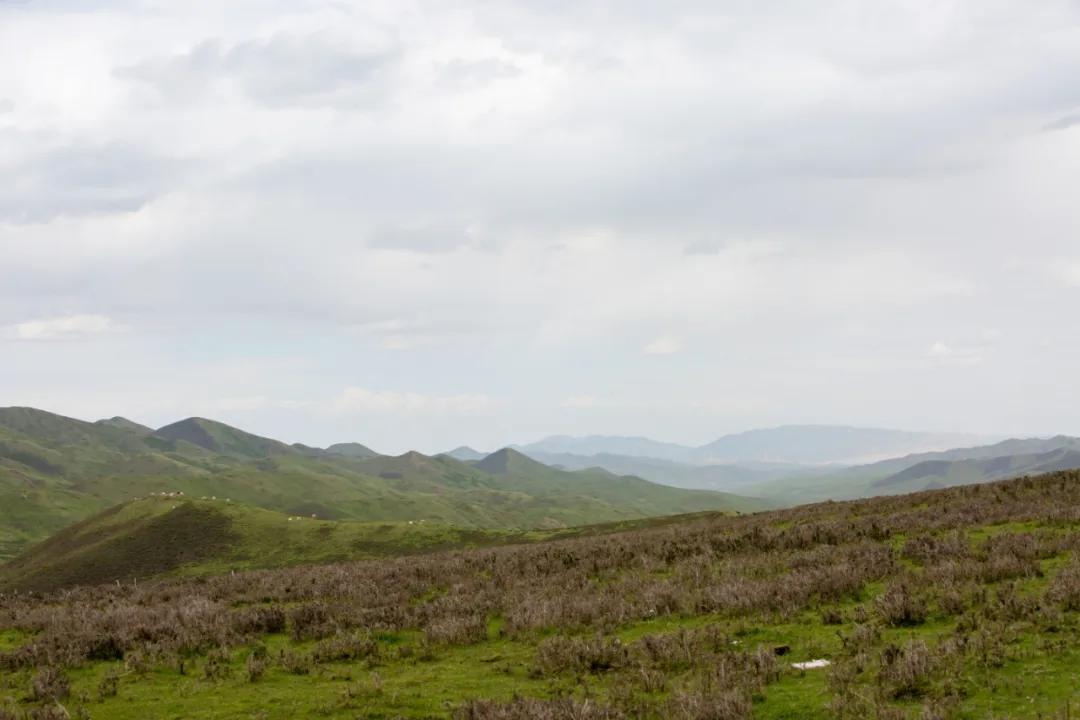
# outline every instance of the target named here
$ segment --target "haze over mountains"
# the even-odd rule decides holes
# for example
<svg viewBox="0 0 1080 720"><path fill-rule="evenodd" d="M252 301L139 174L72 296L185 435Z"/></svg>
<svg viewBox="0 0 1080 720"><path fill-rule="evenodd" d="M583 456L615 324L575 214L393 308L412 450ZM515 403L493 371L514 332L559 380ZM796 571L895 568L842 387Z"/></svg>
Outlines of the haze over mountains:
<svg viewBox="0 0 1080 720"><path fill-rule="evenodd" d="M513 446L527 454L611 455L649 458L696 465L717 464L795 464L800 465L861 464L903 455L985 443L995 438L970 434L913 432L884 429L823 425L793 425L767 429L758 429L724 436L710 443L697 447L656 441L642 437L610 436L553 436L530 444Z"/></svg>

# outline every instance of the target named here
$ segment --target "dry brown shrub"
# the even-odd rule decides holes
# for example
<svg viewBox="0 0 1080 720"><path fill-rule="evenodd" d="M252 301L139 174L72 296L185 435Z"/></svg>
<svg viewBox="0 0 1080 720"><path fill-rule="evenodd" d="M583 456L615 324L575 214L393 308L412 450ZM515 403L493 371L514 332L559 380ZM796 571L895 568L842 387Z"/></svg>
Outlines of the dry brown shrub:
<svg viewBox="0 0 1080 720"><path fill-rule="evenodd" d="M546 700L517 697L508 702L489 700L475 700L467 703L456 710L453 715L454 720L623 720L627 716L619 710L587 700L579 701L569 698Z"/></svg>
<svg viewBox="0 0 1080 720"><path fill-rule="evenodd" d="M556 636L543 640L537 647L533 670L540 676L559 674L565 671L597 673L629 665L629 649L617 638L610 638L598 635L591 638Z"/></svg>
<svg viewBox="0 0 1080 720"><path fill-rule="evenodd" d="M664 705L661 717L682 720L744 720L752 716L752 702L748 693L738 689L724 689L708 692L678 693Z"/></svg>
<svg viewBox="0 0 1080 720"><path fill-rule="evenodd" d="M61 669L51 666L44 666L39 669L32 679L30 689L30 696L32 700L40 702L53 702L65 699L70 695L70 683L67 677Z"/></svg>
<svg viewBox="0 0 1080 720"><path fill-rule="evenodd" d="M425 637L427 641L435 645L468 645L486 641L488 637L488 625L486 616L476 614L440 618L433 621L425 630Z"/></svg>
<svg viewBox="0 0 1080 720"><path fill-rule="evenodd" d="M322 602L313 602L300 605L289 610L288 615L288 624L291 638L295 641L324 638L334 634L336 628L333 624L328 606Z"/></svg>
<svg viewBox="0 0 1080 720"><path fill-rule="evenodd" d="M1053 579L1047 591L1047 597L1053 602L1060 606L1063 610L1072 612L1080 611L1080 560L1074 560L1070 564L1062 568Z"/></svg>
<svg viewBox="0 0 1080 720"><path fill-rule="evenodd" d="M935 656L923 641L915 640L907 643L903 646L888 645L882 650L878 678L878 685L884 696L890 699L921 697L926 694L938 666Z"/></svg>
<svg viewBox="0 0 1080 720"><path fill-rule="evenodd" d="M350 634L341 634L319 641L311 651L311 655L314 662L318 663L348 661L379 657L380 649L379 643L368 633L352 633Z"/></svg>
<svg viewBox="0 0 1080 720"><path fill-rule="evenodd" d="M313 665L313 661L310 655L289 649L285 649L279 652L279 664L285 672L295 675L306 675L311 672Z"/></svg>
<svg viewBox="0 0 1080 720"><path fill-rule="evenodd" d="M925 597L914 589L912 583L908 581L901 581L889 585L886 589L875 601L875 608L882 621L891 626L913 626L921 624L926 620L928 613L928 607Z"/></svg>

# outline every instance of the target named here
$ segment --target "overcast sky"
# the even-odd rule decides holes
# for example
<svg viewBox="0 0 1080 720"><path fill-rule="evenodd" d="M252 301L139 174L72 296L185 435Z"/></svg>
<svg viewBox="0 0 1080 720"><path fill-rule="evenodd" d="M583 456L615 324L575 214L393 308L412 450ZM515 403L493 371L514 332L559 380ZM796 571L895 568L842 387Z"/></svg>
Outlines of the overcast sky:
<svg viewBox="0 0 1080 720"><path fill-rule="evenodd" d="M640 434L694 444L749 427L815 422L1011 434L1080 433L1080 3L1075 0L779 0L772 2L289 0L206 2L0 0L0 405L30 405L89 419L120 414L155 426L194 414L211 417L292 442L361 441L383 451L444 450L465 442L485 450L554 433Z"/></svg>

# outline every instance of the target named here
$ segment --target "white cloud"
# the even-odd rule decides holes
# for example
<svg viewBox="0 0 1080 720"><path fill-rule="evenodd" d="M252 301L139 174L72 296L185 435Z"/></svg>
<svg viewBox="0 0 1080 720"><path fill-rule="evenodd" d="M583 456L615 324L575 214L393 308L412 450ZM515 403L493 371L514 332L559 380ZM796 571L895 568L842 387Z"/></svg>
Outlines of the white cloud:
<svg viewBox="0 0 1080 720"><path fill-rule="evenodd" d="M1080 261L1075 262L1063 262L1055 265L1056 275L1062 279L1067 285L1075 287L1080 287Z"/></svg>
<svg viewBox="0 0 1080 720"><path fill-rule="evenodd" d="M589 408L596 408L603 404L601 399L593 395L584 394L566 397L560 404L561 407L566 408L580 409Z"/></svg>
<svg viewBox="0 0 1080 720"><path fill-rule="evenodd" d="M1080 145L1075 68L1080 61L1080 5L1052 1L1035 12L1021 2L884 0L870 21L842 0L753 3L474 2L249 2L238 3L95 3L94 12L68 12L67 3L0 3L0 315L0 338L90 337L120 330L115 323L81 328L43 316L83 307L154 331L129 335L121 358L108 343L84 343L79 374L57 389L65 358L48 343L6 343L0 395L61 399L80 410L107 399L102 413L247 412L269 432L314 442L331 433L408 446L417 435L450 447L469 432L484 447L567 430L690 433L705 441L723 425L822 419L920 425L927 406L961 387L952 422L959 426L1012 418L1029 397L1003 403L999 387L1022 388L1031 378L1070 379L1080 344L1072 317L1080 275L1075 246ZM366 391L341 403L393 418L366 426L328 411L341 387L423 389L423 394ZM1033 410L1069 423L1080 389L1075 383ZM921 374L926 365L975 365L982 356L999 376L989 389L985 373ZM190 368L280 360L290 364L216 377ZM163 391L132 390L132 378L164 376L178 386L167 409ZM572 392L605 400L594 412L566 412L559 402ZM1056 353L1024 353L1053 336ZM456 395L459 388L483 388L492 395Z"/></svg>
<svg viewBox="0 0 1080 720"><path fill-rule="evenodd" d="M925 351L925 356L936 364L954 366L970 366L981 365L984 361L983 350L979 348L958 348L938 340Z"/></svg>
<svg viewBox="0 0 1080 720"><path fill-rule="evenodd" d="M681 340L677 338L669 336L663 336L654 340L643 347L642 352L646 354L655 355L661 355L674 354L680 352L683 348L683 344Z"/></svg>
<svg viewBox="0 0 1080 720"><path fill-rule="evenodd" d="M9 326L3 329L2 335L10 340L31 341L76 340L125 332L128 327L116 323L109 316L93 314L78 314L72 315L31 320Z"/></svg>
<svg viewBox="0 0 1080 720"><path fill-rule="evenodd" d="M374 391L357 387L349 387L332 403L332 409L335 413L348 415L439 416L469 416L487 414L494 406L493 399L484 394L431 395L410 392Z"/></svg>

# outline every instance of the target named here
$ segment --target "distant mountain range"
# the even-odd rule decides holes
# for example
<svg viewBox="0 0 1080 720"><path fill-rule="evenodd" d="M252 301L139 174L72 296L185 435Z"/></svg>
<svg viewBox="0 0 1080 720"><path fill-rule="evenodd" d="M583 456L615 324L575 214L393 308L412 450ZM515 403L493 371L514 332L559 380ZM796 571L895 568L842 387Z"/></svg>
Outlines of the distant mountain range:
<svg viewBox="0 0 1080 720"><path fill-rule="evenodd" d="M766 456L809 459L838 458L851 453L874 456L888 447L898 448L975 438L980 436L913 433L818 426L794 426L727 436L703 448L682 448L641 438L588 437L584 438L558 437L521 447L522 451L540 462L568 469L600 468L679 487L719 490L768 499L785 506L830 499L843 499L918 491L923 489L996 480L1011 477L1080 467L1080 440L1069 437L1014 439L927 452L908 453L864 464L801 464L794 462L764 462L757 458ZM684 461L606 452L584 454L540 449L571 447L587 450L607 447L639 452L682 453ZM696 462L717 452L744 458L736 463L712 464ZM823 441L819 451L805 449L816 437ZM790 438L794 449L787 450L777 447Z"/></svg>
<svg viewBox="0 0 1080 720"><path fill-rule="evenodd" d="M945 451L914 454L812 476L777 478L748 488L755 494L773 499L786 505L830 499L847 499L886 494L898 494L940 487L985 482L1027 474L1036 474L1058 470L1080 468L1080 439L1067 436L1049 438L1008 439L994 444L950 449Z"/></svg>
<svg viewBox="0 0 1080 720"><path fill-rule="evenodd" d="M811 465L846 465L861 464L909 454L983 443L998 439L969 434L913 432L883 429L822 425L792 425L727 435L705 445L695 447L656 441L642 437L610 436L554 436L515 448L531 456L554 455L643 457L693 465L744 465L752 463Z"/></svg>
<svg viewBox="0 0 1080 720"><path fill-rule="evenodd" d="M706 510L752 510L767 506L765 502L709 491L680 489L599 469L570 471L548 467L508 448L469 464L447 456L430 457L414 452L394 457L379 455L361 444L349 443L322 449L283 443L207 419L191 418L154 430L122 418L90 423L30 408L0 408L0 558L12 556L65 526L119 503L161 492L183 492L186 496L241 503L298 516L375 521L436 521L464 528L530 529L563 527Z"/></svg>
<svg viewBox="0 0 1080 720"><path fill-rule="evenodd" d="M545 464L570 470L578 470L599 467L615 473L633 475L657 482L678 487L720 490L730 492L738 492L775 479L818 475L833 471L833 467L820 467L789 464L749 463L741 465L694 465L661 459L610 454L604 453L590 456L562 453L528 451L529 456Z"/></svg>

